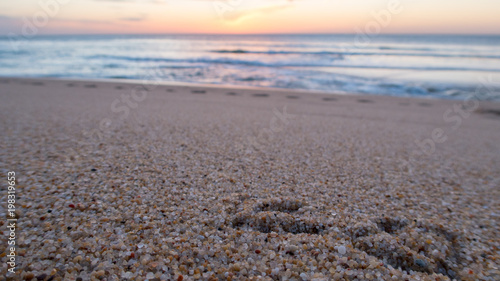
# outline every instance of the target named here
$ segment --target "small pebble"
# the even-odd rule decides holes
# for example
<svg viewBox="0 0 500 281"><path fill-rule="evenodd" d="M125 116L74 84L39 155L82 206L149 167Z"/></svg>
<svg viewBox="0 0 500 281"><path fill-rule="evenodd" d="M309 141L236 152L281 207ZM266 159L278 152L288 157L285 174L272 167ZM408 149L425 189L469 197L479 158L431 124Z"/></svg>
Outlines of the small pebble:
<svg viewBox="0 0 500 281"><path fill-rule="evenodd" d="M346 254L347 250L345 246L339 246L338 249L339 254L343 255Z"/></svg>
<svg viewBox="0 0 500 281"><path fill-rule="evenodd" d="M428 266L427 265L425 261L421 259L416 259L415 263L420 267L424 268Z"/></svg>

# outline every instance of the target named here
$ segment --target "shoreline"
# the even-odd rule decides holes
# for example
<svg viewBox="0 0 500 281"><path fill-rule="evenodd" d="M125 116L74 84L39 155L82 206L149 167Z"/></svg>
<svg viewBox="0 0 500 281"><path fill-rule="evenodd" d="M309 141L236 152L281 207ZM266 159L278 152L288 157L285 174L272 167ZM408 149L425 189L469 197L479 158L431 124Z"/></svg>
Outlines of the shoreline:
<svg viewBox="0 0 500 281"><path fill-rule="evenodd" d="M51 81L86 82L109 83L121 83L129 85L163 86L165 87L170 86L184 88L200 88L219 89L232 90L230 89L238 90L267 92L273 92L278 93L289 92L299 94L308 94L329 95L340 96L375 97L381 97L405 99L413 99L427 101L441 101L464 102L465 99L445 98L434 96L402 96L360 93L350 93L332 92L316 90L280 88L238 85L222 84L215 84L193 83L169 81L144 80L138 79L117 79L105 78L101 79L73 78L60 77L62 78L42 77L10 77L0 76L0 80L16 80ZM485 101L478 101L482 103L500 103L498 100L487 100Z"/></svg>
<svg viewBox="0 0 500 281"><path fill-rule="evenodd" d="M148 84L149 85L185 87L204 87L213 89L217 89L259 91L282 92L305 93L327 95L336 95L343 96L348 95L371 96L373 95L359 93L347 94L321 91L317 90L310 90L294 89L280 88L266 87L220 84L189 83L185 82L164 81L133 79L95 78L97 79L75 78L67 78L63 77L59 78L43 77L3 77L2 75L1 80L37 80L58 81L91 82L114 83L120 83L138 85ZM387 95L378 95L382 97Z"/></svg>

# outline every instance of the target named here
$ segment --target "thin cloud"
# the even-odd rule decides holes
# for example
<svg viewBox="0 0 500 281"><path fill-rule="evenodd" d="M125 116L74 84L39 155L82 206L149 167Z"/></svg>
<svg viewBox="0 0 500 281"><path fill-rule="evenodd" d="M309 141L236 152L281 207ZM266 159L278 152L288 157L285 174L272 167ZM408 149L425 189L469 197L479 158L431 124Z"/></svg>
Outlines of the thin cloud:
<svg viewBox="0 0 500 281"><path fill-rule="evenodd" d="M143 14L138 16L124 17L118 19L118 20L123 21L138 22L145 21L147 17L145 14Z"/></svg>
<svg viewBox="0 0 500 281"><path fill-rule="evenodd" d="M233 22L240 22L260 15L269 14L284 10L293 7L289 4L282 4L280 5L276 5L257 8L251 9L236 9L231 11L227 11L223 16L224 20L227 20Z"/></svg>
<svg viewBox="0 0 500 281"><path fill-rule="evenodd" d="M53 19L53 21L64 22L80 23L91 24L115 24L111 21L105 20L98 20L80 19L74 19L61 18L57 19Z"/></svg>
<svg viewBox="0 0 500 281"><path fill-rule="evenodd" d="M14 33L19 33L22 23L21 19L18 18L5 15L0 15L0 35L8 34L13 32Z"/></svg>
<svg viewBox="0 0 500 281"><path fill-rule="evenodd" d="M162 4L166 3L167 0L95 0L93 1L100 2L107 2L124 3L143 3L158 4Z"/></svg>

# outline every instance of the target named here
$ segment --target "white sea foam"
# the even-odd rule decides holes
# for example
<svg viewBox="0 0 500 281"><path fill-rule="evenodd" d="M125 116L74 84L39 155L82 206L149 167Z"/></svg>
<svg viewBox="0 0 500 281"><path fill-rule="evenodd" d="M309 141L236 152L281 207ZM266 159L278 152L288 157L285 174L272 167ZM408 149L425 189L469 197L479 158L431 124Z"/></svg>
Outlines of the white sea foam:
<svg viewBox="0 0 500 281"><path fill-rule="evenodd" d="M342 93L360 93L405 96L418 96L461 99L466 98L477 86L481 77L500 77L500 36L414 36L404 35L378 36L366 44L356 44L355 35L268 35L236 36L180 35L156 36L49 36L32 39L17 50L11 50L6 38L0 38L0 76L145 79L153 69L157 79L168 81L303 89ZM500 100L500 94L493 93L488 99Z"/></svg>

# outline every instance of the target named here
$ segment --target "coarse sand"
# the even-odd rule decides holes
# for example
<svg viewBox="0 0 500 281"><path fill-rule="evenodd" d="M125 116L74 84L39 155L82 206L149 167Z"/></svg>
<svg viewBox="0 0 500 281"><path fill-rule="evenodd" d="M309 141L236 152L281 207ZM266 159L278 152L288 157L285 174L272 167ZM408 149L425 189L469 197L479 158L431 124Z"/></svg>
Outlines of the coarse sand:
<svg viewBox="0 0 500 281"><path fill-rule="evenodd" d="M1 216L10 219L7 202L7 172L15 171L15 255L15 274L8 273L8 220L0 220L2 231L1 280L394 280L500 280L500 225L500 103L350 95L339 95L282 90L136 83L100 81L0 78L0 95L2 198Z"/></svg>

